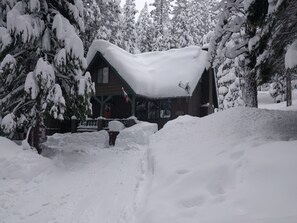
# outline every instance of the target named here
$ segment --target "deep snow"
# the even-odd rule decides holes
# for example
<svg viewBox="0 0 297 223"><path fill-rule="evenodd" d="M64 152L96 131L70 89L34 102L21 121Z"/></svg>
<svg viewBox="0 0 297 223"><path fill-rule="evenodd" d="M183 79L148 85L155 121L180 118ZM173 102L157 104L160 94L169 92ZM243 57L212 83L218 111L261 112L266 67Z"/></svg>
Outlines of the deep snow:
<svg viewBox="0 0 297 223"><path fill-rule="evenodd" d="M105 131L89 133L71 134L57 134L49 138L45 146L52 148L45 150L44 157L29 151L24 151L18 146L6 139L0 137L0 223L52 222L77 223L108 222L113 223L195 223L277 223L282 222L297 223L297 118L296 111L287 111L241 108L237 108L200 118L183 116L166 124L163 129L154 134L157 126L142 122L132 127L122 130L114 147L107 147L108 136Z"/></svg>
<svg viewBox="0 0 297 223"><path fill-rule="evenodd" d="M230 223L234 222L250 223L297 222L297 180L296 176L297 164L297 117L296 112L285 112L243 108L236 108L200 119L188 116L181 117L169 123L151 138L150 146L151 150L150 155L152 175L151 186L147 193L148 199L139 210L137 214L137 223L158 223L165 222L178 223L203 222Z"/></svg>

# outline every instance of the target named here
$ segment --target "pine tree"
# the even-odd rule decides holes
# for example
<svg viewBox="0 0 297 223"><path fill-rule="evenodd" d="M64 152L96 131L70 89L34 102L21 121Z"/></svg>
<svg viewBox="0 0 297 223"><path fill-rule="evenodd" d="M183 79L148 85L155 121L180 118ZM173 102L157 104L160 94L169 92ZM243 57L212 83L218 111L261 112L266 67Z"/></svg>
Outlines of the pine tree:
<svg viewBox="0 0 297 223"><path fill-rule="evenodd" d="M257 64L257 58L259 55L259 35L262 29L261 26L267 12L268 1L257 0L244 4L244 0L228 0L220 2L221 11L216 29L215 34L211 42L211 54L214 59L217 54L222 59L226 58L233 59L241 55L245 58L244 71L244 80L245 84L244 89L244 101L246 106L257 107L257 81L255 68ZM230 47L226 47L227 44L234 36L238 38Z"/></svg>
<svg viewBox="0 0 297 223"><path fill-rule="evenodd" d="M1 67L8 53L15 59L16 72L12 75L19 77L26 77L25 81L18 86L26 91L26 97L13 99L22 101L21 105L16 107L14 110L10 109L6 117L15 117L13 121L18 124L19 112L24 114L29 121L28 125L32 125L39 129L43 124L43 120L46 113L57 119L64 119L73 115L79 118L85 118L85 116L90 110L90 97L93 91L92 87L92 83L89 75L82 76L82 72L86 65L84 57L84 50L82 42L78 35L78 31L84 31L83 14L83 3L79 0L74 2L54 0L48 1L44 0L27 2L22 1L14 2L7 12L7 20L2 20L3 27L0 28L6 32L0 32L1 48ZM8 129L3 117L2 124L6 132L14 132L14 128ZM5 33L10 33L11 44L3 44L8 37ZM17 124L12 124L13 128ZM3 60L3 55L6 55Z"/></svg>
<svg viewBox="0 0 297 223"><path fill-rule="evenodd" d="M201 45L204 34L205 35L211 31L213 31L215 27L215 23L217 14L216 5L218 4L217 1L213 0L208 0L200 1L190 0L188 4L188 21L190 32L190 36L192 36L193 40L196 45Z"/></svg>
<svg viewBox="0 0 297 223"><path fill-rule="evenodd" d="M261 22L262 30L260 34L259 43L257 46L258 54L260 54L257 58L257 63L256 68L257 74L261 82L266 82L270 80L270 79L274 80L273 75L277 74L283 78L281 79L286 79L287 85L286 96L288 104L290 104L291 92L290 86L291 78L290 72L286 72L285 67L284 61L286 50L291 43L293 43L296 38L297 32L297 17L296 13L297 0L289 0L287 1L275 0L273 1L268 1L268 9L265 13L266 17L262 18Z"/></svg>
<svg viewBox="0 0 297 223"><path fill-rule="evenodd" d="M167 50L175 46L173 45L172 32L172 26L170 18L171 10L171 4L173 0L156 0L150 5L154 7L155 8L151 11L151 15L153 20L153 28L154 32L153 37L153 42L152 47L154 51L160 51Z"/></svg>
<svg viewBox="0 0 297 223"><path fill-rule="evenodd" d="M123 43L122 45L125 50L131 53L134 53L138 51L136 46L136 42L137 36L135 25L135 16L137 12L136 7L135 0L126 0L124 7L123 29Z"/></svg>
<svg viewBox="0 0 297 223"><path fill-rule="evenodd" d="M244 29L245 15L243 7L243 1L238 1L234 3L234 1L222 1L220 4L220 12L218 22L210 43L210 51L212 58L213 66L218 68L217 76L218 80L220 109L226 109L235 106L243 105L242 100L245 94L244 87L244 82L245 74L244 65L245 57L244 53L247 51L246 46L247 41L245 37Z"/></svg>
<svg viewBox="0 0 297 223"><path fill-rule="evenodd" d="M195 44L194 43L193 38L190 33L189 17L188 12L189 8L187 0L177 0L174 7L173 12L173 22L174 26L173 27L172 34L174 37L174 44L175 48L179 48L191 45Z"/></svg>
<svg viewBox="0 0 297 223"><path fill-rule="evenodd" d="M147 2L146 4L145 2L144 8L141 11L136 24L136 30L138 38L137 39L137 48L138 48L140 52L148 52L152 51L152 40L153 36L152 29L152 23L150 19Z"/></svg>
<svg viewBox="0 0 297 223"><path fill-rule="evenodd" d="M233 107L241 106L244 104L242 100L242 79L240 76L241 72L237 69L240 69L240 65L238 63L242 62L238 56L236 59L225 59L221 65L218 68L217 76L218 80L219 105L219 110L224 110Z"/></svg>
<svg viewBox="0 0 297 223"><path fill-rule="evenodd" d="M84 15L85 31L83 35L81 35L83 43L84 43L85 54L86 54L93 40L96 38L97 32L99 30L101 22L100 20L101 18L101 14L100 9L96 1L94 0L85 0L83 1L84 5Z"/></svg>
<svg viewBox="0 0 297 223"><path fill-rule="evenodd" d="M96 0L97 4L100 9L100 17L99 22L100 20L99 28L97 31L96 38L98 39L102 39L110 42L118 46L121 46L122 42L122 28L123 24L121 12L120 2L116 0Z"/></svg>
<svg viewBox="0 0 297 223"><path fill-rule="evenodd" d="M283 75L275 74L272 78L271 90L270 88L269 91L269 92L271 96L274 100L274 102L280 102L284 101L285 91L286 85L285 80Z"/></svg>

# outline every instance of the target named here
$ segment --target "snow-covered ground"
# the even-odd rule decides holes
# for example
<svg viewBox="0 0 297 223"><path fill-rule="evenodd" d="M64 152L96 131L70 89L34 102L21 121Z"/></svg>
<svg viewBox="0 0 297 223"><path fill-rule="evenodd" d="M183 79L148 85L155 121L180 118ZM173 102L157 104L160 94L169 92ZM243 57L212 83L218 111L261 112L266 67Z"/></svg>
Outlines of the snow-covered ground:
<svg viewBox="0 0 297 223"><path fill-rule="evenodd" d="M114 147L107 147L107 133L103 131L92 133L68 134L51 136L45 145L48 149L44 151L44 157L29 151L24 151L8 139L0 138L0 223L7 223L90 223L94 222L123 223L239 223L297 223L297 118L296 111L286 111L245 108L237 108L200 118L183 116L166 124L163 129L154 134L157 126L146 123L141 123L121 131Z"/></svg>
<svg viewBox="0 0 297 223"><path fill-rule="evenodd" d="M30 151L24 151L17 145L4 138L0 138L0 223L7 223L84 223L101 222L112 223L131 222L135 211L137 201L144 177L144 166L147 155L147 145L142 145L149 140L145 137L157 130L157 125L142 123L130 129L130 134L118 137L123 141L127 138L131 138L130 143L124 147L106 147L107 139L106 132L57 135L50 137L46 146L53 148L52 152L44 151L49 158L39 156ZM145 129L145 133L137 135L138 144L133 141L133 129L140 133Z"/></svg>
<svg viewBox="0 0 297 223"><path fill-rule="evenodd" d="M274 101L272 97L270 95L269 91L259 91L258 94L259 108L271 109L276 110L297 110L297 89L296 89L292 91L292 106L288 107L286 107L286 103L285 101L280 103L274 103Z"/></svg>
<svg viewBox="0 0 297 223"><path fill-rule="evenodd" d="M297 179L296 175L297 167L297 117L296 112L273 111L245 108L236 108L200 119L188 116L181 117L169 123L151 138L150 147L150 159L152 175L151 186L147 192L148 199L138 211L137 216L137 223L160 223L164 222L179 223L187 222L216 223L274 223L281 222L292 223L297 222Z"/></svg>

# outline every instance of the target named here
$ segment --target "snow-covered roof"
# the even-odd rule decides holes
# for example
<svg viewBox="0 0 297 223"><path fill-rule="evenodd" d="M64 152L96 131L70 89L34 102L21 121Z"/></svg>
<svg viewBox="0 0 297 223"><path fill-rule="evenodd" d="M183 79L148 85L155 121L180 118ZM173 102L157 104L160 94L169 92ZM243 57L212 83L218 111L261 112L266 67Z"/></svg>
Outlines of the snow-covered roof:
<svg viewBox="0 0 297 223"><path fill-rule="evenodd" d="M97 52L100 52L105 59L114 67L122 78L126 81L136 94L152 98L180 97L191 96L205 69L208 69L210 65L208 61L207 52L196 46L190 46L185 48L168 50L169 51L143 53L139 54L132 54L104 40L94 40L90 47L87 56L87 64L89 65L95 56ZM185 87L189 82L189 90L188 92L178 85L180 84Z"/></svg>

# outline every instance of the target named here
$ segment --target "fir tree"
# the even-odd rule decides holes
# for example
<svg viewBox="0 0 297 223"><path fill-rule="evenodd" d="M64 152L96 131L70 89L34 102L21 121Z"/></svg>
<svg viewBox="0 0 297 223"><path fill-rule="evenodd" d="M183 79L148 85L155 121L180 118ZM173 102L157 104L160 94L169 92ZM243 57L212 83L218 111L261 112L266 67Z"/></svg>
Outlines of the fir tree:
<svg viewBox="0 0 297 223"><path fill-rule="evenodd" d="M194 43L193 38L190 33L190 26L188 22L189 21L188 8L188 1L186 0L176 0L173 12L173 22L174 26L173 27L172 34L174 38L174 44L175 48L179 48L187 46L195 44Z"/></svg>
<svg viewBox="0 0 297 223"><path fill-rule="evenodd" d="M84 50L82 42L78 35L78 31L84 31L83 12L83 5L81 1L77 0L72 3L69 1L50 0L52 1L41 0L28 2L20 1L14 2L8 7L6 20L1 20L3 25L0 29L6 31L0 33L1 47L1 67L6 65L7 57L8 53L14 58L16 67L14 75L23 80L25 75L26 80L19 84L19 88L25 89L26 97L16 98L13 100L20 100L22 104L13 109L8 109L7 117L14 117L14 123L18 123L18 113L23 113L29 121L29 125L35 126L37 130L43 125L43 120L46 113L53 117L61 120L74 115L79 118L85 118L85 116L90 110L91 105L89 100L92 92L92 83L89 75L82 76L82 72L86 65L84 57ZM2 119L2 125L7 133L15 130L16 124L11 125L12 128L7 128L7 122ZM9 32L10 44L7 44L7 34ZM3 60L3 55L6 55Z"/></svg>
<svg viewBox="0 0 297 223"><path fill-rule="evenodd" d="M101 14L100 9L96 1L94 0L85 0L83 1L84 5L84 15L85 31L83 35L81 35L83 43L84 43L85 54L86 54L93 40L96 38L97 32L99 30L101 22L100 20L101 18Z"/></svg>
<svg viewBox="0 0 297 223"><path fill-rule="evenodd" d="M97 32L96 38L106 40L118 46L121 46L122 42L122 17L121 13L120 2L116 0L96 0L97 4L100 9L100 21L99 28Z"/></svg>
<svg viewBox="0 0 297 223"><path fill-rule="evenodd" d="M136 24L136 29L138 38L137 39L137 46L140 52L148 52L152 51L152 40L153 36L152 29L152 23L150 19L147 2L146 4L145 2L144 8L141 11Z"/></svg>
<svg viewBox="0 0 297 223"><path fill-rule="evenodd" d="M153 37L153 42L152 47L154 51L160 51L167 50L173 47L172 33L172 27L170 18L171 10L171 4L172 0L155 0L154 3L150 4L155 8L151 11L151 15L153 20L153 28L154 32Z"/></svg>
<svg viewBox="0 0 297 223"><path fill-rule="evenodd" d="M123 29L123 43L122 45L124 49L131 53L134 53L138 51L136 46L137 32L136 34L135 23L135 16L137 12L135 2L135 0L126 0L124 7Z"/></svg>
<svg viewBox="0 0 297 223"><path fill-rule="evenodd" d="M193 40L196 45L200 45L202 42L203 36L210 32L214 30L216 21L217 11L216 9L217 1L213 0L198 1L192 0L188 3L187 11L188 9L188 26L190 30L190 35L193 39Z"/></svg>

